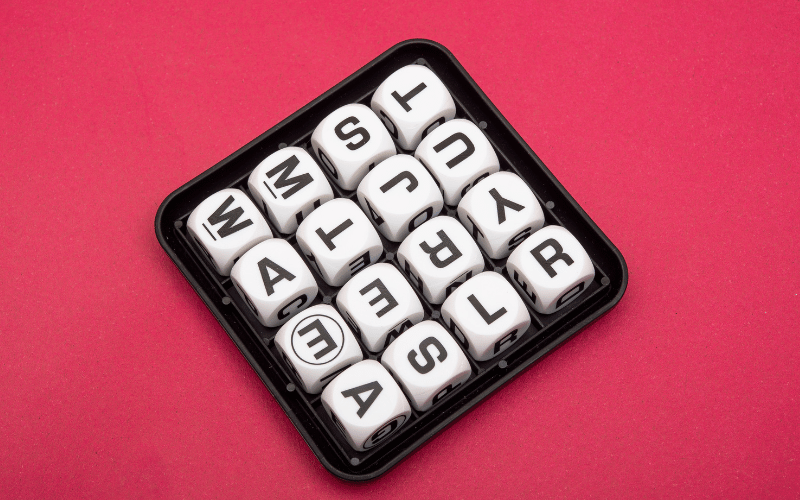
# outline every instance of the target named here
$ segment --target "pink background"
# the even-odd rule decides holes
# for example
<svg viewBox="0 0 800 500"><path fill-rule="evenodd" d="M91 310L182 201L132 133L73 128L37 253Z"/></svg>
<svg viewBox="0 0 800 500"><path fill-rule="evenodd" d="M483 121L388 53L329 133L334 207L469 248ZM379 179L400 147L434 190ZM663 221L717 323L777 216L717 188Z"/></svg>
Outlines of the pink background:
<svg viewBox="0 0 800 500"><path fill-rule="evenodd" d="M800 207L800 5L797 1L705 2L592 2L444 3L428 0L319 5L314 2L260 2L228 7L212 2L52 2L4 2L0 7L0 197L0 496L11 498L287 497L292 498L642 497L797 498L800 493L799 249ZM169 193L313 99L400 40L427 37L447 46L525 139L628 259L629 289L617 308L474 410L382 478L367 484L346 484L324 470L242 356L157 243L152 226L157 206Z"/></svg>

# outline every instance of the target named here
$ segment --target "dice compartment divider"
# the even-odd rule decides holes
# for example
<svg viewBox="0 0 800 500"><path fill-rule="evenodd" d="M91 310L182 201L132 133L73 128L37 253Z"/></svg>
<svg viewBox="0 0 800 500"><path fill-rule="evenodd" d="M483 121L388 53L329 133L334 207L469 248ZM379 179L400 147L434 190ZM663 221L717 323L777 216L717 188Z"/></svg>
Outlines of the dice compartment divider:
<svg viewBox="0 0 800 500"><path fill-rule="evenodd" d="M253 141L168 196L158 210L154 229L162 246L220 322L324 466L335 475L347 480L367 480L379 476L512 378L613 307L621 298L627 285L627 267L621 254L560 184L483 93L450 52L437 43L426 40L411 40L398 44ZM589 252L596 271L595 279L579 298L552 315L542 315L527 307L531 316L530 331L507 350L489 361L478 362L464 351L473 372L469 380L443 397L432 409L422 413L412 410L410 421L379 445L363 453L352 449L323 409L319 395L306 394L297 385L272 341L278 329L263 327L227 276L218 275L208 258L185 229L188 216L198 203L216 191L228 187L239 188L249 196L247 178L260 161L281 147L294 146L304 148L316 158L310 147L311 132L320 121L337 108L350 103L368 104L372 93L392 71L409 64L425 64L445 83L456 104L456 118L468 119L481 127L498 155L502 171L512 171L525 180L537 196L545 215L545 225L557 224L566 227ZM311 305L321 303L334 304L338 289L327 285L310 265L321 291ZM380 235L385 251L379 262L389 262L401 270L395 255L400 244L390 242ZM425 311L425 320L432 319L447 327L437 309L415 288ZM508 279L504 259L490 260L481 247L486 269L499 271ZM299 251L295 236L281 235L267 217L274 236L284 238ZM335 196L356 200L355 191L345 192L331 182ZM440 215L456 216L455 207L445 206ZM361 345L364 359L379 359Z"/></svg>

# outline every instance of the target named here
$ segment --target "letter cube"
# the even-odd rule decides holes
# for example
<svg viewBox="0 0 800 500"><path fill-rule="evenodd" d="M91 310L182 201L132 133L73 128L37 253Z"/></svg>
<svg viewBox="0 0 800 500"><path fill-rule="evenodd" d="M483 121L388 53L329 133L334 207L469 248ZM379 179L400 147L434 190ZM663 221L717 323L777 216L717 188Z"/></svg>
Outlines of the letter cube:
<svg viewBox="0 0 800 500"><path fill-rule="evenodd" d="M365 360L350 367L333 380L322 393L321 401L324 409L344 435L351 447L359 451L364 451L372 448L390 436L410 418L411 409L401 389L385 368L375 360Z"/></svg>
<svg viewBox="0 0 800 500"><path fill-rule="evenodd" d="M519 176L510 172L497 172L483 180L463 197L458 206L457 212L460 222L471 232L473 237L488 255L491 259L499 259L507 257L516 245L520 244L530 234L542 228L544 224L544 215L540 205L533 192Z"/></svg>
<svg viewBox="0 0 800 500"><path fill-rule="evenodd" d="M219 274L228 276L236 260L248 250L258 243L272 237L272 232L263 216L252 201L239 189L223 189L207 198L194 209L188 218L187 225L188 232L212 263Z"/></svg>
<svg viewBox="0 0 800 500"><path fill-rule="evenodd" d="M389 240L395 242L401 241L412 231L423 223L439 214L443 206L443 197L434 180L425 168L414 157L407 155L397 155L384 160L365 176L357 190L358 201L379 231Z"/></svg>
<svg viewBox="0 0 800 500"><path fill-rule="evenodd" d="M426 299L434 304L441 304L449 293L462 283L477 273L483 271L485 263L477 245L466 230L456 219L446 216L441 216L432 219L415 230L401 244L397 253L399 263L411 282L418 288Z"/></svg>
<svg viewBox="0 0 800 500"><path fill-rule="evenodd" d="M410 285L399 271L391 264L379 263L369 267L349 280L337 294L336 301L337 306L369 351L379 352L395 338L415 324L423 319L424 311L420 301Z"/></svg>
<svg viewBox="0 0 800 500"><path fill-rule="evenodd" d="M559 226L547 226L534 233L521 243L510 255L507 262L507 270L519 292L531 303L534 310L543 314L552 314L572 301L593 282L595 271L592 261L583 247L569 231Z"/></svg>
<svg viewBox="0 0 800 500"><path fill-rule="evenodd" d="M287 322L278 332L275 337L275 344L288 367L294 374L304 391L311 394L319 394L325 385L348 367L362 360L363 354L355 338L343 319L331 305L319 304L300 312Z"/></svg>
<svg viewBox="0 0 800 500"><path fill-rule="evenodd" d="M429 409L451 391L470 378L471 370L468 360L456 342L439 323L432 321L424 321L409 329L387 348L381 357L381 363L394 375L414 408L419 411L425 411Z"/></svg>
<svg viewBox="0 0 800 500"><path fill-rule="evenodd" d="M269 239L258 244L243 255L232 268L231 279L238 290L260 322L267 327L276 327L286 322L293 315L309 306L318 293L318 286L312 274L300 256L290 244L282 239Z"/></svg>
<svg viewBox="0 0 800 500"><path fill-rule="evenodd" d="M396 148L387 130L372 110L361 104L348 104L338 109L326 117L315 129L311 138L312 147L320 162L337 185L346 190L354 190L369 170L383 160L396 153Z"/></svg>
<svg viewBox="0 0 800 500"><path fill-rule="evenodd" d="M437 181L444 194L444 200L447 205L456 206L469 189L485 177L499 171L499 160L493 148L484 134L477 126L468 120L458 119L446 123L430 134L422 141L414 154L428 169Z"/></svg>
<svg viewBox="0 0 800 500"><path fill-rule="evenodd" d="M333 198L333 192L327 179L315 161L304 149L297 147L286 147L270 155L255 168L248 180L248 188L253 197L261 206L278 231L284 234L291 234L296 230L300 222L316 208Z"/></svg>
<svg viewBox="0 0 800 500"><path fill-rule="evenodd" d="M454 118L456 110L454 102L448 90L438 77L427 67L419 65L408 65L394 72L380 85L373 95L370 107L383 121L392 136L403 150L409 151L415 149L423 138L438 126Z"/></svg>
<svg viewBox="0 0 800 500"><path fill-rule="evenodd" d="M511 285L499 273L488 271L476 275L461 286L444 302L441 312L446 324L473 358L479 361L483 361L493 358L512 345L527 332L531 322L530 315L522 300Z"/></svg>
<svg viewBox="0 0 800 500"><path fill-rule="evenodd" d="M336 198L323 205L308 216L299 226L297 232L297 241L304 254L327 284L334 286L341 286L359 270L380 258L383 251L382 243L378 234L365 215L352 200L344 198Z"/></svg>

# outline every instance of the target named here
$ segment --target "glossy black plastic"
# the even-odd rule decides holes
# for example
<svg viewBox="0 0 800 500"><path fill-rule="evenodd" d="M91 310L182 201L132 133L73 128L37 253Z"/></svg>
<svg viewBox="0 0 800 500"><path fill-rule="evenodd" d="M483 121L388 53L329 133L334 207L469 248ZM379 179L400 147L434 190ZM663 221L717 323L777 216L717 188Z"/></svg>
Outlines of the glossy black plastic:
<svg viewBox="0 0 800 500"><path fill-rule="evenodd" d="M619 252L514 130L449 51L437 43L426 40L409 40L393 47L340 83L247 145L169 195L159 208L155 222L156 235L162 246L207 305L260 377L324 466L335 475L348 480L367 480L379 476L511 379L614 306L624 294L628 277L625 261ZM471 362L473 372L469 381L446 396L426 413L414 412L410 421L384 442L368 452L357 452L350 448L323 410L318 396L308 395L296 387L290 373L277 353L273 340L276 330L261 326L234 288L229 278L217 274L206 258L186 234L186 220L193 209L208 196L225 187L237 187L246 192L247 177L262 160L279 148L296 145L310 150L309 141L312 131L325 116L345 104L357 102L367 104L378 85L394 71L407 64L423 64L433 70L448 88L456 103L457 117L471 120L482 128L498 154L502 169L515 172L527 181L539 199L545 212L546 224L563 225L580 241L591 257L596 269L596 279L578 299L553 315L544 316L531 311L532 325L527 335L495 359L485 362ZM332 303L338 290L319 280L320 294L314 303ZM386 252L381 261L397 264L394 256L398 245L384 240ZM427 319L442 320L437 309L424 301ZM485 258L487 268L504 272L505 262ZM333 185L336 196L354 198L354 192L343 192ZM448 206L442 214L455 216L455 210ZM287 236L287 241L296 246L295 236ZM378 358L362 348L366 358Z"/></svg>

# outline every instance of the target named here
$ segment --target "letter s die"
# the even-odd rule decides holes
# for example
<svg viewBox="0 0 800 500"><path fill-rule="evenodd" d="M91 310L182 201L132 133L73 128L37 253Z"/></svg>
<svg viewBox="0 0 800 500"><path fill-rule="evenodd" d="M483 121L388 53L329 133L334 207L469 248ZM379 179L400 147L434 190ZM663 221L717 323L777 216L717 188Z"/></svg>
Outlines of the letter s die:
<svg viewBox="0 0 800 500"><path fill-rule="evenodd" d="M427 320L414 326L402 334L386 350L381 357L381 362L397 379L414 408L419 411L426 411L453 389L459 386L470 377L471 369L468 360L451 335L437 322Z"/></svg>
<svg viewBox="0 0 800 500"><path fill-rule="evenodd" d="M312 147L321 165L335 183L345 190L354 190L370 169L383 160L395 154L396 149L387 130L372 110L361 104L348 104L338 109L323 119L314 131L311 138Z"/></svg>

